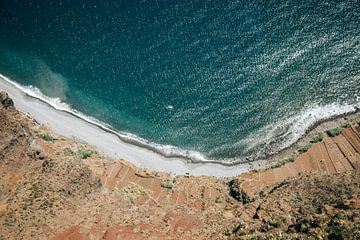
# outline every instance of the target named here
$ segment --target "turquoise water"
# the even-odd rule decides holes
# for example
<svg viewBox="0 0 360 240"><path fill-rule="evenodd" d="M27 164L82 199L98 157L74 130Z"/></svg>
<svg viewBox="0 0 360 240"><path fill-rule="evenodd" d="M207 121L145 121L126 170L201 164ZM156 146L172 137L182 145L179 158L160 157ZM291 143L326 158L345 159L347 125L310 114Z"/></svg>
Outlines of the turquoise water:
<svg viewBox="0 0 360 240"><path fill-rule="evenodd" d="M32 86L47 96L49 101L56 100L67 104L69 109L98 120L121 132L128 141L147 147L169 156L177 155L196 160L213 160L221 162L244 161L262 157L287 147L298 139L317 121L354 110L360 102L360 14L358 1L297 1L293 0L251 1L187 1L99 1L12 1L2 0L0 4L0 73L25 86Z"/></svg>

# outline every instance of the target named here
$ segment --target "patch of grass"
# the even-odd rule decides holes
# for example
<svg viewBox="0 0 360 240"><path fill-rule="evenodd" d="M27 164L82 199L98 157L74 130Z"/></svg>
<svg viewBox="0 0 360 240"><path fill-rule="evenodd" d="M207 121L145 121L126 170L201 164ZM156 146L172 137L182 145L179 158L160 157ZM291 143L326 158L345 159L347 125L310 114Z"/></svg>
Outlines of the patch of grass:
<svg viewBox="0 0 360 240"><path fill-rule="evenodd" d="M253 235L248 239L253 240L260 240L261 238L260 237L256 235Z"/></svg>
<svg viewBox="0 0 360 240"><path fill-rule="evenodd" d="M289 156L286 160L288 161L286 162L294 162L296 158L296 156L294 155Z"/></svg>
<svg viewBox="0 0 360 240"><path fill-rule="evenodd" d="M172 189L174 185L172 181L171 180L167 180L167 181L161 184L161 187L169 189Z"/></svg>
<svg viewBox="0 0 360 240"><path fill-rule="evenodd" d="M278 220L280 221L271 221L270 220L269 225L275 228L278 228L283 224L282 221Z"/></svg>
<svg viewBox="0 0 360 240"><path fill-rule="evenodd" d="M47 133L43 133L40 135L43 140L52 142L53 140L54 142L54 137Z"/></svg>
<svg viewBox="0 0 360 240"><path fill-rule="evenodd" d="M37 128L31 128L31 131L36 134L40 133L39 132Z"/></svg>
<svg viewBox="0 0 360 240"><path fill-rule="evenodd" d="M278 161L275 165L271 166L272 170L274 168L277 168L285 164L290 162L294 162L294 161L296 157L295 155L290 155L290 156L282 160Z"/></svg>
<svg viewBox="0 0 360 240"><path fill-rule="evenodd" d="M130 196L130 201L132 205L133 203L133 206L136 202L136 198L132 196Z"/></svg>
<svg viewBox="0 0 360 240"><path fill-rule="evenodd" d="M91 149L88 149L84 147L81 147L78 151L78 153L81 159L85 159L92 156L93 152Z"/></svg>
<svg viewBox="0 0 360 240"><path fill-rule="evenodd" d="M74 153L71 149L67 147L68 148L63 149L65 150L63 151L65 156L73 156L74 154Z"/></svg>
<svg viewBox="0 0 360 240"><path fill-rule="evenodd" d="M323 133L319 133L318 135L313 138L310 142L310 143L314 143L319 142L323 140Z"/></svg>
<svg viewBox="0 0 360 240"><path fill-rule="evenodd" d="M220 197L218 197L215 199L215 203L222 203L222 199L221 201Z"/></svg>
<svg viewBox="0 0 360 240"><path fill-rule="evenodd" d="M306 152L311 148L312 144L313 143L308 143L306 144L301 148L298 150L300 154L301 153L305 153Z"/></svg>
<svg viewBox="0 0 360 240"><path fill-rule="evenodd" d="M102 153L97 152L99 151L93 151L94 156L98 158L104 159L105 157L106 156Z"/></svg>
<svg viewBox="0 0 360 240"><path fill-rule="evenodd" d="M312 220L310 224L312 228L318 228L322 226L325 221L326 220L321 218L317 218L313 220L313 222Z"/></svg>
<svg viewBox="0 0 360 240"><path fill-rule="evenodd" d="M231 229L227 228L225 228L223 232L224 235L229 236L230 236L232 232Z"/></svg>
<svg viewBox="0 0 360 240"><path fill-rule="evenodd" d="M334 137L340 134L342 130L342 129L338 127L336 128L335 128L331 130L327 131L328 136L330 137Z"/></svg>
<svg viewBox="0 0 360 240"><path fill-rule="evenodd" d="M341 212L338 212L333 215L332 216L333 219L343 220L347 220L347 217L345 213Z"/></svg>
<svg viewBox="0 0 360 240"><path fill-rule="evenodd" d="M356 239L352 237L354 236L354 235L353 228L352 230L349 226L343 225L340 225L336 226L332 226L330 229L330 234L329 232L328 239L330 240L347 239Z"/></svg>

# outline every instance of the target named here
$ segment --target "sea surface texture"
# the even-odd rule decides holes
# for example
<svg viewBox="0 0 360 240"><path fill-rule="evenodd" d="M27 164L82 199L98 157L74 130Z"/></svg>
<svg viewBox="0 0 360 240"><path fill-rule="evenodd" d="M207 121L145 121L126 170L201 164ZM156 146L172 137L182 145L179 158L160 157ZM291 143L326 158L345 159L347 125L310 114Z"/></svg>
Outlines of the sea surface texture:
<svg viewBox="0 0 360 240"><path fill-rule="evenodd" d="M337 1L333 0L271 0L267 1L241 0L226 1L204 0L182 0L72 1L58 0L28 1L0 0L0 73L15 82L34 95L47 101L57 108L74 112L80 116L116 130L124 140L151 149L167 156L178 156L198 161L211 160L228 163L252 160L283 149L296 141L316 122L343 113L352 111L360 104L360 6L358 0Z"/></svg>

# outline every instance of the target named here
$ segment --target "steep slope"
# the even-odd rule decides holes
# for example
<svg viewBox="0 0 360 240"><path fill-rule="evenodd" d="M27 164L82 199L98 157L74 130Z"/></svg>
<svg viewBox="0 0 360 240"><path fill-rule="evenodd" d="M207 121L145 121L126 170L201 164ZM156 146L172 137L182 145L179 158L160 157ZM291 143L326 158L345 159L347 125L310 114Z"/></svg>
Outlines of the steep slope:
<svg viewBox="0 0 360 240"><path fill-rule="evenodd" d="M326 137L286 164L265 170L243 174L229 182L212 177L174 176L167 173L155 172L138 168L123 160L114 160L104 157L92 147L76 139L68 139L54 134L45 126L39 124L28 115L19 113L6 93L0 92L0 239L52 239L56 240L97 239L279 239L359 239L360 177L358 165L359 155L359 126L353 123L345 128L335 137Z"/></svg>
<svg viewBox="0 0 360 240"><path fill-rule="evenodd" d="M322 174L302 174L295 178L281 183L268 189L268 193L260 199L251 203L244 205L244 208L239 209L238 214L240 221L231 228L228 233L231 239L360 239L360 174L354 170L346 173Z"/></svg>

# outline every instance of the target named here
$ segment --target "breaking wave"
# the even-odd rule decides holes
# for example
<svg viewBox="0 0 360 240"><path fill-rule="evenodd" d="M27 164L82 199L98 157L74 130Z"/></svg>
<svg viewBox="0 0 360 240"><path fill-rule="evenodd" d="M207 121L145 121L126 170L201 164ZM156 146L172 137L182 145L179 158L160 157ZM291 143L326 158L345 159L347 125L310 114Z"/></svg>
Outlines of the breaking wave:
<svg viewBox="0 0 360 240"><path fill-rule="evenodd" d="M22 91L29 97L35 98L47 104L55 109L72 115L96 126L119 137L123 141L137 146L142 147L160 154L166 157L171 158L183 158L189 160L193 162L219 162L207 159L204 155L199 152L181 149L177 147L171 145L167 145L159 144L152 142L148 141L133 134L125 132L121 132L113 129L110 125L100 121L90 116L88 116L74 109L68 104L59 98L53 98L45 95L37 88L33 86L24 86L16 82L1 74L0 73L0 77Z"/></svg>
<svg viewBox="0 0 360 240"><path fill-rule="evenodd" d="M0 78L8 82L30 97L35 98L47 104L55 109L72 115L96 126L119 137L122 141L128 143L150 150L169 158L181 158L186 159L192 162L207 162L216 163L224 165L232 165L248 161L252 161L263 158L268 155L271 155L289 147L305 135L307 131L320 122L342 115L357 111L360 107L359 98L356 104L342 104L334 103L320 106L315 105L294 116L262 128L244 139L240 140L232 146L246 146L246 151L253 151L258 149L255 154L244 159L222 159L221 161L207 158L204 154L194 151L182 149L175 146L154 143L130 133L115 130L111 126L92 117L84 114L74 109L60 98L53 98L45 95L37 88L33 86L24 86L16 82L1 74Z"/></svg>

